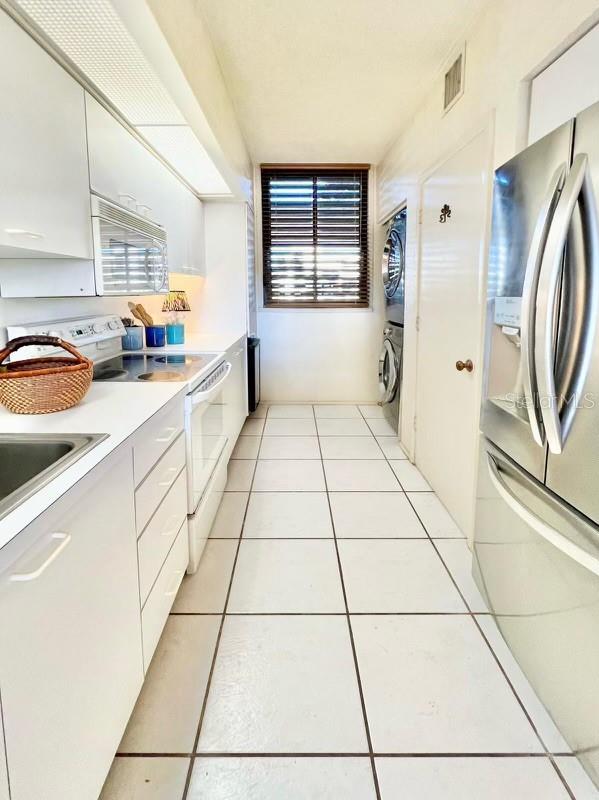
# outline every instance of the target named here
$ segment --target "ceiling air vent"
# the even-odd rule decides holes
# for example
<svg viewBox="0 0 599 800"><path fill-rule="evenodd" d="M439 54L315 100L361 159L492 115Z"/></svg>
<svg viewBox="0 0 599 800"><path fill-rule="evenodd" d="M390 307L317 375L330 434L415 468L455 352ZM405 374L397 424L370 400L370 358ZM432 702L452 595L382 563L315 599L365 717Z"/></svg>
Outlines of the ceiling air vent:
<svg viewBox="0 0 599 800"><path fill-rule="evenodd" d="M464 92L464 75L465 53L465 47L453 61L450 66L446 71L444 77L444 104L443 109L445 113L457 102Z"/></svg>

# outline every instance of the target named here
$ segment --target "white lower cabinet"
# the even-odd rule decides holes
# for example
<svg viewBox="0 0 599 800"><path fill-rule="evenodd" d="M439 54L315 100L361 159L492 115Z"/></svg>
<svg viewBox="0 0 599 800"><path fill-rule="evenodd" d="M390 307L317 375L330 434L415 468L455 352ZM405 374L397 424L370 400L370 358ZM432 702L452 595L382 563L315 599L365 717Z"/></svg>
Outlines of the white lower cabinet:
<svg viewBox="0 0 599 800"><path fill-rule="evenodd" d="M143 681L137 554L131 449L110 456L0 551L0 684L12 800L94 800L98 795Z"/></svg>
<svg viewBox="0 0 599 800"><path fill-rule="evenodd" d="M232 451L248 413L247 400L247 341L245 336L227 351L226 359L231 363L232 367L231 373L225 389L225 396L227 419L226 424L228 436L227 453L227 459Z"/></svg>
<svg viewBox="0 0 599 800"><path fill-rule="evenodd" d="M142 622L144 667L147 671L179 588L188 566L189 560L188 526L185 520L153 586L142 610Z"/></svg>

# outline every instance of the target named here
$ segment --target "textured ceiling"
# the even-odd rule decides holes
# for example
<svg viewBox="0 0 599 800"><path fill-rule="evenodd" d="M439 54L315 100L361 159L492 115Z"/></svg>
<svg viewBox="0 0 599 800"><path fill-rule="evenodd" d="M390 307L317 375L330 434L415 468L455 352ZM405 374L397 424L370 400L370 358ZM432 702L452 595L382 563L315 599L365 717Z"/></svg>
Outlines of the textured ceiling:
<svg viewBox="0 0 599 800"><path fill-rule="evenodd" d="M367 161L375 164L381 158L401 126L408 120L450 56L462 42L468 28L493 0L278 0L197 0L206 20L251 156L255 162Z"/></svg>

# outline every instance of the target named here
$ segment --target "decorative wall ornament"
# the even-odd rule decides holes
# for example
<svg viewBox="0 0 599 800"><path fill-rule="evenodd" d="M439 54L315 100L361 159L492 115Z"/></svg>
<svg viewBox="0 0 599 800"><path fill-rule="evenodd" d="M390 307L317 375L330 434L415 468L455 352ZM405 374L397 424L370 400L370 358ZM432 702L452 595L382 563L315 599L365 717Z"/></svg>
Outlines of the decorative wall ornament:
<svg viewBox="0 0 599 800"><path fill-rule="evenodd" d="M439 218L439 223L445 223L451 216L451 209L448 204L444 204L441 210Z"/></svg>

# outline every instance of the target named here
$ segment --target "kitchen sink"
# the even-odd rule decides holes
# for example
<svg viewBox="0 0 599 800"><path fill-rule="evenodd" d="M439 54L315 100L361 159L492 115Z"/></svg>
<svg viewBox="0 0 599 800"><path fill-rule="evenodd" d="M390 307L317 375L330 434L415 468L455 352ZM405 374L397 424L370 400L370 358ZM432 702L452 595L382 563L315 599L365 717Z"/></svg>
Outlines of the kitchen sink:
<svg viewBox="0 0 599 800"><path fill-rule="evenodd" d="M0 519L36 492L106 437L105 434L0 434Z"/></svg>

